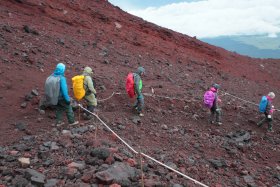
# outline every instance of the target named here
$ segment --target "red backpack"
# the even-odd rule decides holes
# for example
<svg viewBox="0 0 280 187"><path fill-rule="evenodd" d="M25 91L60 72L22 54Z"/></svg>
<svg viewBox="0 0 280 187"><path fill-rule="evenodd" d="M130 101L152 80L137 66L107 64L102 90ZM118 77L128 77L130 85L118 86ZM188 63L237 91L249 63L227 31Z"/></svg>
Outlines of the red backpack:
<svg viewBox="0 0 280 187"><path fill-rule="evenodd" d="M133 73L129 73L126 78L126 89L127 93L130 98L134 98L136 94L135 95L134 84L134 77Z"/></svg>

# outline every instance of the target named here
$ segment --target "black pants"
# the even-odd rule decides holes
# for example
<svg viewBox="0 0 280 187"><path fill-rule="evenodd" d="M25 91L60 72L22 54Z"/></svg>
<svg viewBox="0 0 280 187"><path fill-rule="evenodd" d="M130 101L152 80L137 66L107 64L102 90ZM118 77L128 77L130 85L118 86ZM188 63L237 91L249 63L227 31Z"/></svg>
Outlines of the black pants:
<svg viewBox="0 0 280 187"><path fill-rule="evenodd" d="M217 122L221 122L221 109L216 107L217 106L214 106L210 109L211 113L210 118L210 122L214 122L212 121Z"/></svg>

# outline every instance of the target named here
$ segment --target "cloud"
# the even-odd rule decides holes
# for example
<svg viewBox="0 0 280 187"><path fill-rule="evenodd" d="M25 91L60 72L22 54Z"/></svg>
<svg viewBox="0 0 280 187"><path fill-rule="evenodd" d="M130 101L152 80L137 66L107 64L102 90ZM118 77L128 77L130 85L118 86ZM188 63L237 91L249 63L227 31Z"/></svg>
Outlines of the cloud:
<svg viewBox="0 0 280 187"><path fill-rule="evenodd" d="M167 28L192 36L196 36L200 38L233 35L266 35L269 37L275 37L280 31L280 1L270 0L234 0L236 1L228 0L203 0L205 1L191 2L175 3L159 7L154 7L138 10L132 10L128 12L137 16L141 17L146 20Z"/></svg>

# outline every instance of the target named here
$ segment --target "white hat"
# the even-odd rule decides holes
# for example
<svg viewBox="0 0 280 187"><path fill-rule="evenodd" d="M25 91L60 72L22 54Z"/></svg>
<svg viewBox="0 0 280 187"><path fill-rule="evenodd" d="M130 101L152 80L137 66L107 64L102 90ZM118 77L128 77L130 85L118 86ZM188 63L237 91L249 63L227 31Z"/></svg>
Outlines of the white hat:
<svg viewBox="0 0 280 187"><path fill-rule="evenodd" d="M274 99L275 98L275 94L273 92L269 92L268 95L271 99Z"/></svg>

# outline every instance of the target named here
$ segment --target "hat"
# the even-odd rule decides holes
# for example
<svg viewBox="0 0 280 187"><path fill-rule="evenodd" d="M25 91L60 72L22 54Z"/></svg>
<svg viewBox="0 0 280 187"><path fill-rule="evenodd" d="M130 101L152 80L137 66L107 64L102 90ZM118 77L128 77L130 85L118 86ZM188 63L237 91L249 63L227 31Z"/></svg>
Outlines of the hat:
<svg viewBox="0 0 280 187"><path fill-rule="evenodd" d="M219 89L220 87L220 85L215 83L215 85L214 83L212 87L216 88L214 89Z"/></svg>
<svg viewBox="0 0 280 187"><path fill-rule="evenodd" d="M138 67L137 72L140 76L141 73L145 73L145 69L142 67Z"/></svg>
<svg viewBox="0 0 280 187"><path fill-rule="evenodd" d="M85 67L84 69L84 73L91 74L93 74L92 68L88 67Z"/></svg>
<svg viewBox="0 0 280 187"><path fill-rule="evenodd" d="M269 92L268 95L271 99L274 99L275 98L275 94L273 92Z"/></svg>

